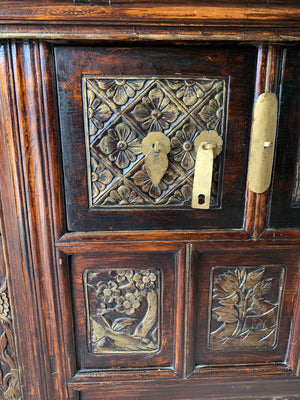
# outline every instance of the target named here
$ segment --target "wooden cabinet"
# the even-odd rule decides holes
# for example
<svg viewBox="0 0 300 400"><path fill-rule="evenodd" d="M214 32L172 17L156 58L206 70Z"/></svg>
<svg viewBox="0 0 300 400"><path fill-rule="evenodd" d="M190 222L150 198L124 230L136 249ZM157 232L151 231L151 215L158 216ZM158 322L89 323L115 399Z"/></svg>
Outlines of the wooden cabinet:
<svg viewBox="0 0 300 400"><path fill-rule="evenodd" d="M299 7L292 1L285 7L277 1L272 5L244 7L241 2L201 4L195 2L152 6L148 4L85 4L67 1L33 3L28 2L0 3L0 179L2 236L0 262L0 398L12 400L181 399L300 399L299 362L300 329L299 286L300 242L299 137ZM249 190L247 178L255 103L264 92L273 92L278 100L277 140L264 144L275 149L272 177L268 189L261 194ZM207 138L218 137L218 153L214 155L214 143L205 140L210 156L199 171L211 168L209 208L192 208L193 189L197 185L199 141L204 131ZM199 206L206 195L197 192Z"/></svg>

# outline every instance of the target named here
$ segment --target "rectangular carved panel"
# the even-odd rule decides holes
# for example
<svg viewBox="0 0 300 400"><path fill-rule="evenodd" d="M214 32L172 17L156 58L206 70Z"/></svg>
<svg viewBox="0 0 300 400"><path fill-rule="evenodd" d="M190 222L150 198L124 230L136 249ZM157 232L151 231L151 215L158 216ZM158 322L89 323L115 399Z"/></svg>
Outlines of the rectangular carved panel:
<svg viewBox="0 0 300 400"><path fill-rule="evenodd" d="M298 344L293 344L295 321L297 314L296 307L299 258L299 252L292 252L285 248L265 250L256 249L235 251L227 250L225 244L224 251L215 252L214 248L206 252L200 245L194 259L195 291L192 296L195 300L195 311L192 319L195 323L195 328L191 334L195 335L194 343L195 347L194 367L197 374L206 374L210 368L223 366L252 365L259 365L269 368L270 364L279 369L287 361L289 349L293 349L293 353L297 352Z"/></svg>
<svg viewBox="0 0 300 400"><path fill-rule="evenodd" d="M230 349L259 348L270 349L276 346L280 315L282 294L284 283L285 269L283 266L271 265L264 265L257 267L213 267L211 274L211 292L209 332L209 347L211 350Z"/></svg>
<svg viewBox="0 0 300 400"><path fill-rule="evenodd" d="M152 269L132 270L121 269L108 271L104 270L86 270L85 275L85 283L89 349L93 354L132 352L152 353L158 351L160 346L160 326L159 322L160 308L160 285L159 270Z"/></svg>
<svg viewBox="0 0 300 400"><path fill-rule="evenodd" d="M163 206L190 206L196 155L195 139L205 130L216 130L222 137L224 128L224 112L227 108L226 103L226 84L225 80L202 77L176 78L168 77L164 78L102 77L96 75L83 77L84 101L84 110L90 178L89 193L90 207L129 207L158 205ZM153 184L144 166L145 158L142 152L142 142L149 132L161 131L170 139L171 147L168 169L158 185ZM211 206L218 206L218 188L220 160L216 158L214 168Z"/></svg>
<svg viewBox="0 0 300 400"><path fill-rule="evenodd" d="M122 252L114 253L115 247L112 243L109 250L106 244L95 253L72 255L70 262L71 283L74 318L74 332L76 344L76 352L77 364L80 369L88 369L119 373L120 369L124 370L133 369L146 371L150 368L150 372L162 368L162 374L167 373L172 375L182 366L175 362L175 354L179 354L182 350L182 321L177 319L183 312L183 300L180 294L183 289L183 259L181 253L174 250L163 252L145 244L137 252L131 244L127 243ZM155 373L161 375L160 370Z"/></svg>

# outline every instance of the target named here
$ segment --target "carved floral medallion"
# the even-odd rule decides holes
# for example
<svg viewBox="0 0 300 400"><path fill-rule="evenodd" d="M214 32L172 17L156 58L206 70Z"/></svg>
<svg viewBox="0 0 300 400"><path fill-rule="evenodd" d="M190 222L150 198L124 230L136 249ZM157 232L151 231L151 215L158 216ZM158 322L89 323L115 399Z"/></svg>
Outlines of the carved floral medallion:
<svg viewBox="0 0 300 400"><path fill-rule="evenodd" d="M270 265L264 265L255 267L213 267L211 275L211 291L210 314L208 341L208 347L212 350L219 350L249 348L253 348L270 349L275 347L277 342L279 326L280 312L282 304L282 294L284 286L285 270L284 266Z"/></svg>
<svg viewBox="0 0 300 400"><path fill-rule="evenodd" d="M157 352L160 347L160 274L157 269L120 269L111 271L105 270L85 270L84 281L86 297L88 336L88 345L90 353L99 354L138 352L147 353Z"/></svg>
<svg viewBox="0 0 300 400"><path fill-rule="evenodd" d="M180 78L146 78L86 76L83 79L85 127L86 133L89 180L89 195L90 207L126 207L171 206L190 207L196 155L195 140L204 130L217 130L220 136L224 135L225 116L226 80L202 77ZM142 142L149 132L162 131L171 141L171 151L168 156L170 166L158 185L154 185L144 167L146 157L142 152ZM222 159L215 158L211 202L212 207L219 207L219 180Z"/></svg>

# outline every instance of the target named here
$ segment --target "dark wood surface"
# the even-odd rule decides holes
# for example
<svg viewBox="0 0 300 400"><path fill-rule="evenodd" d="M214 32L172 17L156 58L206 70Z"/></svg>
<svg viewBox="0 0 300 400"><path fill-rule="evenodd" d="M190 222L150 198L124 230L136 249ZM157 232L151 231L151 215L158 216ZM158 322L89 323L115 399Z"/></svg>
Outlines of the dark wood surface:
<svg viewBox="0 0 300 400"><path fill-rule="evenodd" d="M179 399L228 399L291 400L300 398L299 363L300 330L299 283L300 244L300 215L291 200L295 186L299 129L299 4L293 0L284 3L276 0L265 3L234 1L167 3L118 4L112 0L112 6L79 3L71 1L0 2L0 195L5 271L0 237L0 278L6 273L11 311L9 354L15 351L13 371L20 377L13 394L18 400ZM220 189L222 200L219 207L208 211L185 209L139 209L115 210L89 209L82 81L83 74L103 76L195 76L226 77L228 92L227 124ZM247 188L247 167L253 106L259 94L269 90L278 95L280 110L272 188L258 196ZM0 325L0 365L2 369L3 333ZM11 394L4 394L4 400L12 400Z"/></svg>
<svg viewBox="0 0 300 400"><path fill-rule="evenodd" d="M247 47L243 49L235 47L222 48L220 47L205 46L194 48L156 48L135 47L131 49L125 48L88 48L59 47L55 49L57 74L60 123L63 156L68 227L69 231L106 230L127 230L129 220L131 229L172 229L241 228L243 219L244 196L250 125L251 117L251 99L256 53L256 47ZM120 211L112 208L103 210L89 207L88 192L88 178L84 132L81 76L106 75L119 75L140 77L152 75L162 78L170 76L199 77L205 76L230 79L228 86L228 111L224 103L223 112L229 114L224 139L224 155L227 169L221 169L219 173L223 178L219 180L220 201L222 207L199 213L198 209L178 210L173 206L163 207L156 206L156 212L146 208ZM232 207L236 210L232 216Z"/></svg>

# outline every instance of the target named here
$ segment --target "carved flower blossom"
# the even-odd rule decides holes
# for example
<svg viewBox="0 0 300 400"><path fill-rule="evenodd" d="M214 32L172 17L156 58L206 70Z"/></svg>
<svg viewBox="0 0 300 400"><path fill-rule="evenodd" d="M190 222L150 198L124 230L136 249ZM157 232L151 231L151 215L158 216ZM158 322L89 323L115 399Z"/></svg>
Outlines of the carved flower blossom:
<svg viewBox="0 0 300 400"><path fill-rule="evenodd" d="M156 89L151 90L148 97L142 97L142 104L138 104L135 108L133 112L135 117L138 122L142 123L142 127L147 131L162 131L168 129L172 123L176 120L179 114L178 109L174 103L170 103L170 99L166 96L162 90L158 88L154 88Z"/></svg>
<svg viewBox="0 0 300 400"><path fill-rule="evenodd" d="M98 287L96 292L99 299L103 301L104 305L106 304L110 304L121 295L121 291L119 290L118 289L118 285L115 281L111 281L107 283L104 282L100 283Z"/></svg>
<svg viewBox="0 0 300 400"><path fill-rule="evenodd" d="M91 167L92 171L91 175L92 185L92 196L93 198L97 197L99 193L105 189L106 185L108 185L113 180L113 176L111 172L108 170L106 168L102 163L98 163L95 158L91 158Z"/></svg>
<svg viewBox="0 0 300 400"><path fill-rule="evenodd" d="M121 169L127 168L131 162L135 161L137 157L135 156L142 152L141 141L138 137L136 132L131 131L130 127L124 123L119 123L115 129L109 129L107 136L103 137L100 143L100 148L103 153L109 156L109 160L115 162L117 166Z"/></svg>
<svg viewBox="0 0 300 400"><path fill-rule="evenodd" d="M104 90L109 98L113 98L113 101L118 105L125 105L129 98L133 98L138 90L140 90L144 85L145 80L135 80L117 79L115 80L111 79L106 80L98 80L97 83L102 90Z"/></svg>
<svg viewBox="0 0 300 400"><path fill-rule="evenodd" d="M160 185L154 186L149 176L143 167L141 170L136 173L133 177L134 182L139 186L141 187L144 192L149 193L149 195L155 199L157 199L161 195L163 191L167 189L169 185L173 184L177 177L177 176L171 169L167 170L165 174L159 184Z"/></svg>
<svg viewBox="0 0 300 400"><path fill-rule="evenodd" d="M157 279L157 275L149 270L145 270L140 273L136 273L133 278L136 287L141 290L146 290L144 289L153 290L155 287L155 283Z"/></svg>
<svg viewBox="0 0 300 400"><path fill-rule="evenodd" d="M171 139L171 152L175 161L180 163L182 167L186 170L188 170L194 167L196 156L196 150L194 144L195 139L199 133L194 125L190 123L188 123L183 126L182 130L177 131L175 136Z"/></svg>
<svg viewBox="0 0 300 400"><path fill-rule="evenodd" d="M88 108L89 130L89 134L94 136L99 129L103 128L103 123L109 120L112 114L112 112L108 106L100 100L92 90L87 90L88 104Z"/></svg>
<svg viewBox="0 0 300 400"><path fill-rule="evenodd" d="M144 200L140 197L133 191L128 187L124 185L122 185L116 190L112 190L109 197L105 200L104 204L110 204L114 205L115 204L121 205L138 204L142 204Z"/></svg>
<svg viewBox="0 0 300 400"><path fill-rule="evenodd" d="M172 197L171 196L167 204L180 204L185 205L189 203L190 203L192 196L192 186L188 185L184 185L182 188L175 191Z"/></svg>
<svg viewBox="0 0 300 400"><path fill-rule="evenodd" d="M137 297L134 294L130 292L128 293L127 293L123 296L118 297L116 301L117 301L118 305L116 306L116 310L120 313L125 313L128 315L133 315L140 306L141 304Z"/></svg>
<svg viewBox="0 0 300 400"><path fill-rule="evenodd" d="M214 80L196 80L190 79L182 80L184 79L179 80L173 79L175 80L168 80L168 83L171 88L176 91L176 96L183 100L184 104L188 106L194 105L198 99L203 97L206 91L210 90L214 83Z"/></svg>
<svg viewBox="0 0 300 400"><path fill-rule="evenodd" d="M6 292L2 292L0 296L0 314L5 317L8 317L9 313L9 303L8 299L7 294Z"/></svg>
<svg viewBox="0 0 300 400"><path fill-rule="evenodd" d="M117 274L116 279L119 285L123 285L130 282L134 274L132 270L117 270Z"/></svg>
<svg viewBox="0 0 300 400"><path fill-rule="evenodd" d="M207 127L210 129L216 130L218 127L222 119L223 111L223 94L224 93L220 92L215 96L215 98L210 100L208 104L204 106L200 113L201 118L207 123Z"/></svg>

